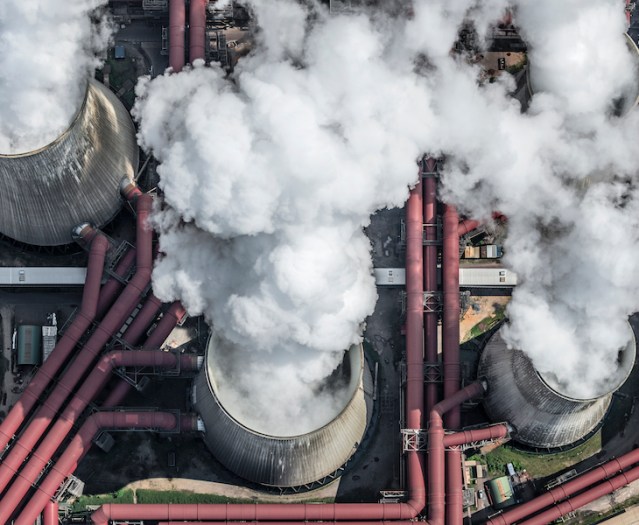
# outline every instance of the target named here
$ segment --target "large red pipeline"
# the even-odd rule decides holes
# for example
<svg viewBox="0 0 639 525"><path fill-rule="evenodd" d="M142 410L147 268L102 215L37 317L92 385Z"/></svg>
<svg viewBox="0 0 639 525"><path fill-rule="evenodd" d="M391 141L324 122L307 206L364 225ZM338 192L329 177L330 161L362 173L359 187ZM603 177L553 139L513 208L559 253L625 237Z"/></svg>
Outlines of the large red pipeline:
<svg viewBox="0 0 639 525"><path fill-rule="evenodd" d="M426 173L430 174L423 179L423 219L426 244L423 249L424 269L424 292L437 293L437 247L435 243L437 239L436 181L434 177L436 166L436 159L429 157L423 161ZM436 365L438 361L437 348L437 328L438 314L437 301L433 299L428 299L424 313L424 330L425 360L428 365ZM437 385L432 379L427 377L425 410L428 414L437 401Z"/></svg>
<svg viewBox="0 0 639 525"><path fill-rule="evenodd" d="M91 243L87 272L81 306L73 321L56 345L51 354L32 379L26 389L0 426L0 451L5 448L30 412L39 401L45 389L55 377L72 352L79 339L86 331L91 324L96 315L96 310L105 258L109 243L103 235L96 235Z"/></svg>
<svg viewBox="0 0 639 525"><path fill-rule="evenodd" d="M460 388L461 374L459 342L460 326L459 262L459 219L456 209L450 205L445 205L443 217L443 251L442 274L443 310L442 332L444 397L449 398ZM446 525L458 525L463 522L463 508L461 451L457 449L447 451L446 458ZM460 409L458 405L449 412L446 422L446 428L457 429L460 425Z"/></svg>
<svg viewBox="0 0 639 525"><path fill-rule="evenodd" d="M450 447L459 446L471 443L489 440L499 439L507 437L510 433L510 427L505 424L497 424L485 428L465 430L463 431L446 434L443 439L444 447Z"/></svg>
<svg viewBox="0 0 639 525"><path fill-rule="evenodd" d="M424 409L424 375L423 371L424 359L423 349L424 345L424 335L423 276L424 272L423 259L423 204L422 183L421 179L410 193L406 208L406 355L407 374L405 396L405 424L407 429L422 429ZM406 453L407 481L409 496L408 506L413 509L415 518L421 511L426 503L424 472L425 457L414 450Z"/></svg>
<svg viewBox="0 0 639 525"><path fill-rule="evenodd" d="M43 525L58 525L59 521L59 504L55 501L49 501L46 505L43 512Z"/></svg>
<svg viewBox="0 0 639 525"><path fill-rule="evenodd" d="M101 319L113 303L116 297L125 286L120 281L112 275L102 287L98 301L96 315L96 319ZM131 248L124 254L116 266L114 273L119 277L124 277L131 269L135 261L136 256L136 252L135 248Z"/></svg>
<svg viewBox="0 0 639 525"><path fill-rule="evenodd" d="M639 467L636 467L611 479L604 481L593 488L561 503L550 509L527 520L520 523L520 525L546 525L579 508L628 484L639 479Z"/></svg>
<svg viewBox="0 0 639 525"><path fill-rule="evenodd" d="M184 370L197 370L198 365L197 356L192 354L182 354L178 356L172 353L157 351L115 351L104 355L83 384L25 466L21 470L20 474L0 503L0 523L14 512L15 508L10 508L10 502L20 502L34 484L39 476L89 404L105 386L114 368L121 367L151 366L164 369L177 368ZM28 509L22 513L34 519L44 507L48 499L54 495L55 491L49 494L40 490L29 502ZM4 501L8 502L6 511L2 510Z"/></svg>
<svg viewBox="0 0 639 525"><path fill-rule="evenodd" d="M137 267L135 275L128 284L121 295L89 339L78 356L67 370L47 399L37 411L35 416L15 444L8 456L4 458L0 466L0 491L5 489L20 466L52 422L61 406L73 390L105 344L122 325L137 303L150 281L152 266L152 231L147 223L152 206L152 199L150 195L142 194L137 197ZM10 501L5 497L0 502L0 516L4 516L7 509L14 509L20 501Z"/></svg>
<svg viewBox="0 0 639 525"><path fill-rule="evenodd" d="M205 59L205 43L206 21L206 8L209 0L190 0L189 21L190 25L189 34L190 45L189 52L189 59L191 63L198 59Z"/></svg>
<svg viewBox="0 0 639 525"><path fill-rule="evenodd" d="M176 301L171 305L145 342L143 348L146 350L152 350L159 349L160 346L166 339L175 326L182 320L186 313L180 302ZM122 379L112 390L102 404L103 407L113 407L117 406L124 400L131 389L131 385ZM133 327L133 322L122 338L133 344L137 344L137 339L133 340L132 335L138 335L128 333Z"/></svg>
<svg viewBox="0 0 639 525"><path fill-rule="evenodd" d="M183 427L184 424L190 425L197 419L187 415L178 419L174 413L153 411L115 411L111 412L96 412L88 418L42 484L37 488L33 498L17 519L14 521L14 525L33 525L36 517L67 476L65 473L74 469L79 457L91 446L93 440L99 432L108 429L145 429L161 431L180 430L195 430L195 426ZM37 500L39 511L33 513L33 504ZM134 354L138 352L130 352Z"/></svg>
<svg viewBox="0 0 639 525"><path fill-rule="evenodd" d="M151 350L159 348L164 342L178 323L182 321L186 315L186 311L179 301L175 301L164 314L151 334L143 344L143 349Z"/></svg>
<svg viewBox="0 0 639 525"><path fill-rule="evenodd" d="M397 511L407 504L381 504L377 503L363 504L268 504L250 503L241 504L106 504L92 514L91 518L94 525L107 525L109 521L136 520L172 520L176 521L201 520L261 522L269 521L268 525L273 525L272 520L285 520L289 525L295 521L308 521L339 522L339 525L348 525L348 520L376 520L369 523L387 523L397 525L415 523L408 521L394 521L412 519ZM435 405L430 415L429 436L429 519L424 525L444 525L444 435L442 415L465 401L483 394L484 388L481 383L475 383L459 391L453 396ZM507 427L497 424L489 433L501 436ZM459 442L462 433L451 434L453 442ZM466 433L465 437L474 439L478 434ZM360 524L368 522L356 521Z"/></svg>
<svg viewBox="0 0 639 525"><path fill-rule="evenodd" d="M169 5L169 65L175 73L180 72L184 66L185 62L185 35L186 15L185 0L170 0Z"/></svg>
<svg viewBox="0 0 639 525"><path fill-rule="evenodd" d="M619 457L609 461L535 498L489 520L486 525L510 525L523 519L530 515L559 502L603 479L609 478L633 465L639 461L639 449L635 449Z"/></svg>
<svg viewBox="0 0 639 525"><path fill-rule="evenodd" d="M162 303L153 293L150 293L146 299L146 301L124 333L123 338L127 343L133 346L141 339L145 331L150 325L160 310Z"/></svg>

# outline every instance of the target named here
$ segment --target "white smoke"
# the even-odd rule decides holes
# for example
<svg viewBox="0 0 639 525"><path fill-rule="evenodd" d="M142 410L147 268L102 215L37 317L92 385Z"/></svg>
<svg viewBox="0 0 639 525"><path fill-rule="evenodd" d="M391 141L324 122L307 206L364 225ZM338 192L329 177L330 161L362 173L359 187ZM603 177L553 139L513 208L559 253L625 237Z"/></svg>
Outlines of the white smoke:
<svg viewBox="0 0 639 525"><path fill-rule="evenodd" d="M100 63L96 56L106 48L110 34L109 24L103 20L91 21L94 10L107 4L107 0L3 0L0 4L0 78L0 154L14 154L35 150L55 140L68 126L81 105L88 78Z"/></svg>
<svg viewBox="0 0 639 525"><path fill-rule="evenodd" d="M201 67L139 83L137 107L141 144L160 160L161 185L167 206L156 215L164 258L155 266L155 292L164 299L181 298L191 313L205 313L217 332L237 348L238 363L250 363L236 379L239 391L265 415L293 434L322 423L284 417L277 399L313 399L303 393L336 366L344 349L361 339L362 323L375 304L368 240L361 233L376 209L402 205L416 179L415 159L424 152L446 153L448 160L441 195L479 219L497 208L510 218L506 260L522 280L510 307L509 341L529 352L540 372L552 371L571 394L587 396L598 391L615 376L617 349L628 341L624 318L637 308L637 284L631 265L639 229L635 190L612 176L633 177L639 162L633 146L638 140L637 113L623 119L611 118L612 100L628 90L637 73L622 37L624 13L616 0L518 3L517 21L534 49L530 53L537 92L527 115L508 94L512 83L505 79L479 87L479 68L449 53L464 18L474 18L480 35L490 35L489 24L503 12L507 2L415 1L412 20L358 13L329 16L317 6L310 23L307 8L288 0L250 2L260 27L256 51L241 61L230 81L217 67ZM304 366L303 381L290 380L285 395L269 375L291 370L298 353L311 354ZM309 417L315 412L303 403L289 410Z"/></svg>

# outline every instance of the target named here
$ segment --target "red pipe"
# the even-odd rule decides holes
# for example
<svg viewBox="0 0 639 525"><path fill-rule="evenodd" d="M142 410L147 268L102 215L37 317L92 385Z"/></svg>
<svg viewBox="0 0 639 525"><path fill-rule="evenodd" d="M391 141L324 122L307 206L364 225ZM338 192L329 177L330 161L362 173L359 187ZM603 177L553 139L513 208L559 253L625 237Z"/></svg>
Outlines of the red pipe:
<svg viewBox="0 0 639 525"><path fill-rule="evenodd" d="M445 205L443 219L443 258L442 267L443 319L442 328L444 397L448 398L460 389L461 372L459 344L460 324L459 265L459 219L456 209L450 205ZM455 448L446 453L446 493L447 497L446 508L446 524L451 525L458 525L463 522L463 507L461 457L461 452ZM453 430L460 427L460 410L458 405L449 412L446 421L446 427Z"/></svg>
<svg viewBox="0 0 639 525"><path fill-rule="evenodd" d="M142 337L145 331L152 322L160 310L162 303L152 292L147 298L144 304L124 333L123 338L130 345L135 346Z"/></svg>
<svg viewBox="0 0 639 525"><path fill-rule="evenodd" d="M525 521L520 523L520 525L546 525L563 516L591 502L639 479L639 467L636 467L611 479L604 481L593 488L585 492L563 502L548 510Z"/></svg>
<svg viewBox="0 0 639 525"><path fill-rule="evenodd" d="M191 63L198 59L205 59L205 42L206 20L206 11L208 0L190 0L190 9L189 13L190 19L190 24L189 37L190 41L189 58Z"/></svg>
<svg viewBox="0 0 639 525"><path fill-rule="evenodd" d="M185 0L170 0L169 7L169 65L176 74L183 69L185 62L185 35L186 15Z"/></svg>
<svg viewBox="0 0 639 525"><path fill-rule="evenodd" d="M123 411L121 412L96 412L88 418L44 481L36 490L35 494L19 517L15 520L14 525L32 525L39 512L32 512L34 502L38 501L37 507L43 507L67 476L66 472L70 472L74 470L81 455L91 447L93 440L99 432L108 429L151 429L163 431L175 430L181 422L187 422L193 419L185 418L178 419L174 413L146 411L139 412L131 411ZM188 428L183 430L193 430L196 428Z"/></svg>
<svg viewBox="0 0 639 525"><path fill-rule="evenodd" d="M585 489L595 483L612 476L639 462L639 449L635 449L623 455L593 469L523 504L490 519L486 525L510 525L549 506L557 503L580 491Z"/></svg>
<svg viewBox="0 0 639 525"><path fill-rule="evenodd" d="M17 441L8 456L4 458L0 467L0 492L6 488L14 475L51 423L62 405L106 343L122 325L145 291L150 281L152 266L152 231L147 224L152 205L152 196L144 194L137 197L137 268L136 273L101 323L95 330L77 357L40 408L25 431ZM10 513L20 504L19 500L10 500L5 496L0 502L0 524L7 520Z"/></svg>
<svg viewBox="0 0 639 525"><path fill-rule="evenodd" d="M192 354L181 354L177 356L173 353L157 351L117 351L104 354L78 392L69 403L65 410L21 471L18 477L0 503L1 509L3 501L14 502L21 502L62 443L67 437L86 408L104 387L109 379L114 368L121 367L152 366L165 369L175 368L179 365L181 370L197 370L197 356ZM28 508L20 516L27 516L31 524L55 492L47 493L40 490L29 502ZM8 504L6 513L0 510L0 523L15 511Z"/></svg>
<svg viewBox="0 0 639 525"><path fill-rule="evenodd" d="M460 320L459 269L459 255L458 216L455 208L450 205L445 205L443 219L443 252L442 275L443 301L443 320L442 335L444 370L444 398L450 397L460 389L460 361L459 342ZM450 411L447 417L447 428L456 429L460 424L460 416L459 407Z"/></svg>
<svg viewBox="0 0 639 525"><path fill-rule="evenodd" d="M166 340L175 326L183 320L186 315L186 311L179 301L175 301L164 314L153 331L144 343L143 348L148 350L159 349L160 347Z"/></svg>
<svg viewBox="0 0 639 525"><path fill-rule="evenodd" d="M43 525L58 525L59 521L59 507L58 502L54 501L48 501L44 509L43 514Z"/></svg>
<svg viewBox="0 0 639 525"><path fill-rule="evenodd" d="M126 397L129 393L131 389L131 385L127 382L123 380L120 380L111 391L103 402L101 406L104 408L111 408L115 407L120 406Z"/></svg>
<svg viewBox="0 0 639 525"><path fill-rule="evenodd" d="M97 305L96 318L100 320L108 310L119 293L124 288L124 284L114 277L110 277L102 287ZM116 266L115 270L115 274L120 277L124 277L130 270L134 263L136 256L136 252L135 248L131 248L124 254Z"/></svg>
<svg viewBox="0 0 639 525"><path fill-rule="evenodd" d="M481 222L477 220L470 219L466 219L458 223L457 230L457 234L459 238L474 230L480 226Z"/></svg>
<svg viewBox="0 0 639 525"><path fill-rule="evenodd" d="M80 337L86 332L96 315L96 310L105 258L109 243L103 235L97 235L91 243L87 272L81 306L73 321L57 344L49 357L40 368L35 376L29 383L26 389L0 426L0 450L4 449L36 404L41 401L42 394L51 381L56 378L57 374L70 355Z"/></svg>
<svg viewBox="0 0 639 525"><path fill-rule="evenodd" d="M145 343L144 350L154 350L159 349L161 344L165 341L173 329L185 316L186 312L179 301L175 301L165 313ZM114 407L120 405L131 390L131 384L122 379L113 389L102 404L103 407ZM137 334L128 334L131 327L125 333L123 337L126 341L132 344L137 344L138 340L130 337Z"/></svg>
<svg viewBox="0 0 639 525"><path fill-rule="evenodd" d="M487 440L499 439L507 437L511 431L507 424L499 424L479 429L472 429L449 434L446 434L443 439L443 443L445 447L452 447Z"/></svg>
<svg viewBox="0 0 639 525"><path fill-rule="evenodd" d="M105 504L92 514L91 519L94 525L107 525L109 521L136 520L172 520L177 521L200 520L260 522L269 521L268 525L274 525L271 520L285 520L290 525L292 521L307 521L339 522L339 525L348 525L348 520L376 520L369 523L391 523L395 525L414 523L407 521L393 521L411 519L404 515L398 515L397 511L407 504L267 504L251 503L244 504ZM429 519L424 525L442 525L444 521L444 435L442 415L465 401L483 394L484 388L481 383L473 383L450 398L436 404L430 414L429 437ZM360 525L368 522L356 521Z"/></svg>
<svg viewBox="0 0 639 525"><path fill-rule="evenodd" d="M423 429L424 393L424 376L423 372L424 356L424 323L423 288L424 276L423 253L423 205L422 178L410 193L406 208L406 318L406 355L407 373L405 399L406 421L406 429ZM410 451L406 453L407 479L409 498L407 505L414 513L410 518L417 516L426 504L426 495L424 475L424 455L415 451Z"/></svg>
<svg viewBox="0 0 639 525"><path fill-rule="evenodd" d="M433 175L423 178L423 219L426 243L423 249L424 269L424 291L433 293L437 292L437 247L434 243L437 239L437 224L436 181ZM438 311L436 300L429 299L427 303L428 307L424 313L424 322L425 362L433 365L438 363L437 346L437 333ZM428 414L437 401L437 384L433 381L428 381L425 386L426 392L425 412ZM436 160L430 157L424 160L426 172L434 174L436 170Z"/></svg>

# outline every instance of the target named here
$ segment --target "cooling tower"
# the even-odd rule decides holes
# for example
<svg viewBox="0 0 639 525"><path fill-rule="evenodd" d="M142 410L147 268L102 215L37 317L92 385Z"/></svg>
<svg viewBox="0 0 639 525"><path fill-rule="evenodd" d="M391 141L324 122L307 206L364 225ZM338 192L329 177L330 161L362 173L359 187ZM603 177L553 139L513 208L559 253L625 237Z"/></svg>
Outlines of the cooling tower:
<svg viewBox="0 0 639 525"><path fill-rule="evenodd" d="M629 111L639 104L639 49L635 43L626 32L624 35L628 49L634 58L635 68L637 75L637 79L634 85L623 94L619 99L612 101L614 108L614 114L618 116L626 115ZM530 64L527 68L527 73L526 78L529 95L531 98L538 90L535 84L535 77L531 70L534 70L534 64Z"/></svg>
<svg viewBox="0 0 639 525"><path fill-rule="evenodd" d="M290 436L279 436L253 430L238 420L233 406L223 406L218 395L218 380L219 368L216 364L215 346L220 341L213 335L209 340L206 357L206 363L195 380L193 388L193 404L203 421L205 428L204 439L207 446L221 463L240 477L259 484L278 487L298 487L322 480L336 471L347 462L361 442L372 413L372 378L365 360L362 346L353 346L346 354L341 368L348 371L346 404L336 409L334 418L323 426L302 435Z"/></svg>
<svg viewBox="0 0 639 525"><path fill-rule="evenodd" d="M489 340L480 358L478 377L487 380L488 392L484 399L484 406L491 420L509 422L515 429L513 438L524 445L541 449L553 449L573 444L595 430L605 415L611 402L612 393L624 383L633 368L636 350L634 335L630 344L619 356L619 371L614 382L591 399L579 399L565 394L566 389L550 373L543 376L535 370L531 361L522 351L508 348L498 331Z"/></svg>
<svg viewBox="0 0 639 525"><path fill-rule="evenodd" d="M71 232L73 227L81 223L89 222L97 226L103 226L115 216L121 205L119 186L123 178L132 179L138 163L138 148L136 142L135 129L128 112L113 93L97 81L90 80L83 103L67 131L47 146L27 153L0 156L0 233L24 243L43 246L63 245L72 241Z"/></svg>

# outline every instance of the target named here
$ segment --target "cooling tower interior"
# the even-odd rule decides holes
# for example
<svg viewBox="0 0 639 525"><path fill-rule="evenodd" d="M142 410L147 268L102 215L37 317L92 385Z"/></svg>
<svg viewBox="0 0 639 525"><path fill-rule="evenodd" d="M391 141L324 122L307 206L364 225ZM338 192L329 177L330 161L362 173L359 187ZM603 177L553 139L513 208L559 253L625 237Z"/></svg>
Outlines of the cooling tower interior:
<svg viewBox="0 0 639 525"><path fill-rule="evenodd" d="M233 406L222 405L218 391L221 372L217 362L216 346L222 343L216 336L211 336L207 348L206 363L195 380L193 388L193 403L205 426L203 437L207 446L220 462L237 475L247 480L264 485L278 487L298 487L322 480L342 467L354 453L361 442L372 413L373 403L372 397L373 387L372 377L361 345L352 346L344 355L344 360L340 368L345 376L347 393L344 405L336 408L333 419L322 426L301 435L285 436L256 431L238 420L238 413Z"/></svg>
<svg viewBox="0 0 639 525"><path fill-rule="evenodd" d="M83 103L68 129L53 142L38 150L14 155L0 155L0 232L6 236L24 243L42 246L62 245L72 242L71 230L80 223L89 222L97 226L103 226L117 214L121 205L119 186L123 178L133 179L137 167L139 154L133 123L128 112L114 94L101 83L90 80Z"/></svg>
<svg viewBox="0 0 639 525"><path fill-rule="evenodd" d="M585 437L597 427L605 416L612 399L612 393L620 387L628 377L634 364L636 349L634 334L630 344L620 355L618 363L618 373L613 383L590 399L580 399L567 395L562 387L553 376L543 376L535 370L531 361L521 350L510 349L497 331L488 342L480 359L478 376L488 382L488 392L484 400L484 406L491 420L510 423L515 429L513 438L524 445L540 449L550 449L568 446Z"/></svg>

